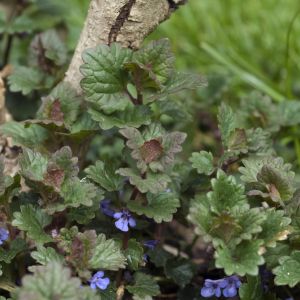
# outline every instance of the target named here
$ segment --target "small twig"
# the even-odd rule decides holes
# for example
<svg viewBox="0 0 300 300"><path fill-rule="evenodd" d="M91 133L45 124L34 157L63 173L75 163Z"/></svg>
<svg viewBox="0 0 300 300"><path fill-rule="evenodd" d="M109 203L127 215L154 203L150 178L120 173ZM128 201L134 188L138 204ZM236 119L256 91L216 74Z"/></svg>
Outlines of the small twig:
<svg viewBox="0 0 300 300"><path fill-rule="evenodd" d="M125 289L124 285L122 285L118 287L116 294L117 298L116 296L116 300L120 300L122 299L124 295Z"/></svg>

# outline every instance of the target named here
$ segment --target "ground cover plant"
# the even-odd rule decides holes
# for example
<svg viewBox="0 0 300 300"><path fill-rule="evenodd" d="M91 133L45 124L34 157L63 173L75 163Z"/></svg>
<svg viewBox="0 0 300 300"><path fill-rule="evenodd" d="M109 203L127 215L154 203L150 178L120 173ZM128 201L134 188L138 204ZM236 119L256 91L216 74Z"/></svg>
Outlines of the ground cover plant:
<svg viewBox="0 0 300 300"><path fill-rule="evenodd" d="M300 255L299 125L300 102L296 100L297 90L293 77L297 68L293 66L284 87L275 88L280 79L260 75L240 59L238 67L231 64L207 43L203 44L205 55L210 55L220 65L217 71L198 54L205 75L199 73L196 64L192 70L181 70L191 63L168 37L172 38L176 18L184 17L189 29L185 31L195 37L192 14L187 18L185 14L196 7L209 6L208 1L198 4L194 1L179 9L180 1L168 1L170 13L179 8L171 20L142 45L126 47L117 37L119 25L112 26L108 42L86 49L81 53L80 82L64 80L87 12L89 1L22 1L1 2L0 21L1 46L0 101L1 142L0 173L0 299L33 300L133 299L138 300L163 299L231 299L254 300L299 299ZM126 20L135 2L130 0L122 9ZM294 12L287 29L289 36L298 13ZM235 12L239 11L235 1L230 1ZM220 3L216 10L223 8L225 18L225 8ZM71 5L74 9L67 17Z"/></svg>

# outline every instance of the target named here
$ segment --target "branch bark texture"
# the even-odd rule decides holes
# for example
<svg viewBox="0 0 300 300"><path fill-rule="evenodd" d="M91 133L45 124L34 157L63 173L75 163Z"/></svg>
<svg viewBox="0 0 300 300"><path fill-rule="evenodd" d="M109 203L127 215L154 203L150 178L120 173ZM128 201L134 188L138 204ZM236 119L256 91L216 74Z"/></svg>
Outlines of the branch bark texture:
<svg viewBox="0 0 300 300"><path fill-rule="evenodd" d="M186 0L177 1L169 0L91 0L91 1L84 27L81 33L80 38L70 65L65 77L64 81L68 83L80 94L81 93L80 84L82 77L79 68L82 63L81 55L85 49L92 48L100 44L109 44L113 42L120 42L124 47L139 48L145 37L157 27L159 23L167 19L174 10Z"/></svg>

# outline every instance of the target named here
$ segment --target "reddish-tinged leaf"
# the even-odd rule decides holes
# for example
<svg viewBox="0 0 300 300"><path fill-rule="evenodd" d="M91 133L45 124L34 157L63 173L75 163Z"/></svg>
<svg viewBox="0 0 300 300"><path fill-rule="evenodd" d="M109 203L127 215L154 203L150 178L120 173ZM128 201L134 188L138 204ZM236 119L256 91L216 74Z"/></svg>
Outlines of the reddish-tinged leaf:
<svg viewBox="0 0 300 300"><path fill-rule="evenodd" d="M61 104L59 99L57 99L52 103L49 114L49 118L54 121L63 122L64 120L64 114L61 109Z"/></svg>
<svg viewBox="0 0 300 300"><path fill-rule="evenodd" d="M63 170L56 168L52 168L54 169L48 169L46 174L45 175L45 183L49 185L53 186L57 188L60 188L62 183L64 179L64 175L65 175Z"/></svg>
<svg viewBox="0 0 300 300"><path fill-rule="evenodd" d="M162 155L163 151L162 145L161 145L160 141L156 139L151 139L153 140L147 141L145 142L140 149L142 159L147 163L149 163L158 159Z"/></svg>

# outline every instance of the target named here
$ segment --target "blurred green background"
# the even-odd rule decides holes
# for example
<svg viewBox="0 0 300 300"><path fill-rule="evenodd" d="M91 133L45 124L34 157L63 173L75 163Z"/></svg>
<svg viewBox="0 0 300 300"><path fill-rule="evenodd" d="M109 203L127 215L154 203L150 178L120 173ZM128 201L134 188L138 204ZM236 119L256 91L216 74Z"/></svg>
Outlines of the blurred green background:
<svg viewBox="0 0 300 300"><path fill-rule="evenodd" d="M299 64L300 42L299 38L300 30L300 2L295 0L190 0L189 3L176 12L171 19L164 23L159 28L151 37L166 36L171 39L176 54L178 67L182 69L193 69L206 75L217 74L230 79L231 90L234 98L254 88L268 94L276 101L280 101L286 98L294 98L300 95Z"/></svg>

